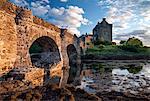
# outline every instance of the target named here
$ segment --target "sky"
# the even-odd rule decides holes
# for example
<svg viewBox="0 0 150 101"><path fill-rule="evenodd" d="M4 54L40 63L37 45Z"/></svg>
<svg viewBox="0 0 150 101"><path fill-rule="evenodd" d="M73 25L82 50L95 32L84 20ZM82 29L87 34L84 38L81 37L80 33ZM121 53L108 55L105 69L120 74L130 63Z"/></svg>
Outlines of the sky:
<svg viewBox="0 0 150 101"><path fill-rule="evenodd" d="M113 41L119 43L121 39L122 40L126 40L131 37L135 37L138 38L143 41L144 45L146 45L150 46L150 0L9 0L12 2L16 4L17 5L27 7L31 9L33 13L33 15L35 15L47 21L56 25L61 28L65 28L69 29L69 33L70 32L77 35L78 36L82 35L86 33L92 33L92 29L94 28L97 23L102 21L102 18L106 18L107 22L111 24L113 24Z"/></svg>

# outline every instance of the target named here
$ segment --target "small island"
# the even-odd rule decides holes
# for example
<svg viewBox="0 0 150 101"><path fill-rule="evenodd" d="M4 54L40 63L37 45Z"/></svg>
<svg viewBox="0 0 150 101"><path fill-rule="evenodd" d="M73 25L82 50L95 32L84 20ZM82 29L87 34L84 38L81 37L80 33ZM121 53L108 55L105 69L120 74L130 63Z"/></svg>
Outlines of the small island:
<svg viewBox="0 0 150 101"><path fill-rule="evenodd" d="M120 40L120 41L119 45L112 41L112 27L113 25L108 23L104 17L103 20L100 24L98 21L98 23L93 30L93 35L89 34L91 35L85 34L87 35L82 35L80 38L80 46L82 54L82 60L85 61L91 61L108 60L149 60L150 58L150 47L146 46L144 46L142 41L140 39L133 37L132 37L127 40Z"/></svg>

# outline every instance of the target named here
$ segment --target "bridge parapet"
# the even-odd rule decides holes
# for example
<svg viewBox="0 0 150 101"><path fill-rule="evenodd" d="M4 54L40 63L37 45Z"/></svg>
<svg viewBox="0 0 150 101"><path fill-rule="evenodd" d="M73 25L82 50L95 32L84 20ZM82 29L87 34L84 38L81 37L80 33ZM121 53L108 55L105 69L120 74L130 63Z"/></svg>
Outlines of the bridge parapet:
<svg viewBox="0 0 150 101"><path fill-rule="evenodd" d="M20 7L8 1L4 0L0 1L1 6L0 4L0 9L11 15L17 16L16 15L16 10L18 9L22 9L23 10L25 15L23 16L27 16L28 14L32 14L32 11L29 9L24 7Z"/></svg>
<svg viewBox="0 0 150 101"><path fill-rule="evenodd" d="M24 20L28 20L28 22L32 22L38 25L39 25L43 26L52 30L54 30L58 32L60 32L60 28L59 28L56 26L52 24L47 22L40 18L36 16L34 16L32 15L32 11L30 9L23 7L21 7L17 6L10 2L5 2L7 1L3 2L5 1L0 1L0 5L1 3L0 8L0 9L13 16L17 18L16 19Z"/></svg>
<svg viewBox="0 0 150 101"><path fill-rule="evenodd" d="M43 19L36 16L34 16L32 15L32 11L29 9L24 7L20 7L10 2L5 2L7 1L3 2L5 1L0 1L0 10L2 10L11 15L15 18L16 22L18 20L22 20L28 22L32 22L36 24L47 28L51 30L53 30L57 32L61 33L61 32L60 28L59 28L53 24L52 24L48 22Z"/></svg>
<svg viewBox="0 0 150 101"><path fill-rule="evenodd" d="M61 31L59 30L61 29L56 26L50 23L43 20L43 19L36 17L38 16L33 16L33 23L35 23L35 24L43 26L51 30L53 30L60 33Z"/></svg>

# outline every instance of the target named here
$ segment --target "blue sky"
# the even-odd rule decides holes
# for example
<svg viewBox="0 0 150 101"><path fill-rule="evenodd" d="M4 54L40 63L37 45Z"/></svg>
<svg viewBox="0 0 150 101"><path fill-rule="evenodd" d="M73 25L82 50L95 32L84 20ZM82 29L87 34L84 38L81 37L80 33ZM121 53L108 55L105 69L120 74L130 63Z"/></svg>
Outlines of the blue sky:
<svg viewBox="0 0 150 101"><path fill-rule="evenodd" d="M102 20L102 18L106 17L108 22L113 24L113 41L118 42L121 40L126 40L130 37L136 37L140 39L144 42L145 45L149 45L150 47L150 40L149 42L150 36L150 0L9 0L12 2L20 6L25 6L29 8L33 11L33 14L42 18L60 27L67 28L68 28L71 33L76 34L79 36L86 33L91 33L93 28L97 23L97 22Z"/></svg>

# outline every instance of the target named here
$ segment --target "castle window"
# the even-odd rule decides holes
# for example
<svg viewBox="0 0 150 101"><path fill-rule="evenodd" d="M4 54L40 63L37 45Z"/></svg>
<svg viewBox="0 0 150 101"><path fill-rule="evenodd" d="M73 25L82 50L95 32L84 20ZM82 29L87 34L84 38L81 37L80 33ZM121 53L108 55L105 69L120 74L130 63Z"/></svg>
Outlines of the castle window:
<svg viewBox="0 0 150 101"><path fill-rule="evenodd" d="M104 32L104 35L109 35L108 32Z"/></svg>

